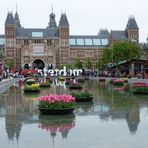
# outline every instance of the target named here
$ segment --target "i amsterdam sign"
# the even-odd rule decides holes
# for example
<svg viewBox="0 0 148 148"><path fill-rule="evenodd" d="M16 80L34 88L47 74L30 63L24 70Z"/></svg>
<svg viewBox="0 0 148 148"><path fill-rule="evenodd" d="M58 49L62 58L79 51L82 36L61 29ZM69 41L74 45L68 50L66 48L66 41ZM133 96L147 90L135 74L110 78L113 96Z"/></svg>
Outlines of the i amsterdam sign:
<svg viewBox="0 0 148 148"><path fill-rule="evenodd" d="M42 71L44 71L44 74L50 74L50 76L65 76L70 75L71 77L71 75L75 76L79 76L82 72L82 69L67 69L65 65L62 70L61 68L60 70L58 69L53 69L47 70L47 68L43 68L45 69L43 70L38 70L38 73L42 73Z"/></svg>

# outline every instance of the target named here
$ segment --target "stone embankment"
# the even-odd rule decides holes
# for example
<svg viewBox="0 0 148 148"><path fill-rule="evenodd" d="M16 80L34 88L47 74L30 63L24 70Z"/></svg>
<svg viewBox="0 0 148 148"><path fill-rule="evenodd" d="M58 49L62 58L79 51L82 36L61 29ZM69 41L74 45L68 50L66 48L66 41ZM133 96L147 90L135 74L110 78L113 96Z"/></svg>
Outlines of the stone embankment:
<svg viewBox="0 0 148 148"><path fill-rule="evenodd" d="M4 92L8 89L15 83L20 80L18 79L5 79L1 81L0 84L0 94Z"/></svg>

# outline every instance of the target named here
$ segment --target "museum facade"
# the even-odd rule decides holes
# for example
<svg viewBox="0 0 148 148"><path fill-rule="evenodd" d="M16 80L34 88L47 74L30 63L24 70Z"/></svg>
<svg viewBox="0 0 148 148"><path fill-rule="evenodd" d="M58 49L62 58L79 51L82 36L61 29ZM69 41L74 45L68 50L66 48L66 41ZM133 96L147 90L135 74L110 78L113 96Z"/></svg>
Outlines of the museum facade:
<svg viewBox="0 0 148 148"><path fill-rule="evenodd" d="M47 66L54 67L59 65L63 65L75 63L76 60L79 59L84 63L88 59L90 59L95 69L96 61L100 58L102 53L104 49L108 47L114 42L121 40L129 40L134 41L139 43L139 29L135 19L133 16L129 17L128 22L124 30L119 31L113 30L109 32L108 30L104 29L100 30L98 34L94 35L70 35L70 29L68 19L65 13L62 13L60 19L58 26L53 11L49 16L49 22L47 28L25 28L21 25L18 13L17 11L14 16L12 12L8 12L7 17L5 23L5 34L0 36L0 45L3 39L4 52L7 59L14 59L17 70L27 68L35 68L42 69Z"/></svg>

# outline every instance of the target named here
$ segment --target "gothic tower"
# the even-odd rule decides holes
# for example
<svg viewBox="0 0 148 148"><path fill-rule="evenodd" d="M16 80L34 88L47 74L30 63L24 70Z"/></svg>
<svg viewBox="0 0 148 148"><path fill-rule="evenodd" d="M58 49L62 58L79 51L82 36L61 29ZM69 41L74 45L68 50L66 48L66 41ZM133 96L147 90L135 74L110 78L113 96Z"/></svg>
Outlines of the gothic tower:
<svg viewBox="0 0 148 148"><path fill-rule="evenodd" d="M16 59L16 69L19 70L21 69L21 48L20 44L17 43L21 43L19 42L21 41L16 39L15 55ZM18 33L21 28L21 26L19 16L17 12L17 10L14 17L14 19L16 27L16 37Z"/></svg>
<svg viewBox="0 0 148 148"><path fill-rule="evenodd" d="M49 48L48 53L48 64L52 67L54 65L56 65L56 53L58 49L57 46L58 48L58 28L56 22L56 16L53 12L53 8L52 11L52 12L49 16L49 20L50 18L47 29L48 31L48 33L50 36L48 40L48 44L47 42Z"/></svg>
<svg viewBox="0 0 148 148"><path fill-rule="evenodd" d="M65 13L62 13L61 16L59 24L59 40L60 50L59 48L60 52L59 50L60 58L60 63L58 64L65 64L70 62L69 59L70 61L69 56L70 58L70 53L69 38L69 23L67 17Z"/></svg>
<svg viewBox="0 0 148 148"><path fill-rule="evenodd" d="M7 17L5 23L5 37L6 41L5 48L6 51L5 51L7 59L7 60L10 59L17 59L15 58L15 54L16 38L16 26L14 18L12 13L10 12L8 12ZM14 62L15 64L15 61Z"/></svg>
<svg viewBox="0 0 148 148"><path fill-rule="evenodd" d="M128 39L128 40L139 43L139 29L134 16L130 16L128 20L127 26L126 27L126 31Z"/></svg>

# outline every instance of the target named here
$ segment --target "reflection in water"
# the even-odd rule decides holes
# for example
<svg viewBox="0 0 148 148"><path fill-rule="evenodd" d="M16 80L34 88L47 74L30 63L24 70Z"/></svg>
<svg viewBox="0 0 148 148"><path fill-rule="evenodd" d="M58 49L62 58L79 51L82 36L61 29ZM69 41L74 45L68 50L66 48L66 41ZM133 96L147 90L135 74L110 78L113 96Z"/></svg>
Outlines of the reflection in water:
<svg viewBox="0 0 148 148"><path fill-rule="evenodd" d="M80 114L83 115L81 114L87 115L87 113L95 112L94 111L94 104L91 102L87 103L77 103L76 106L75 113L79 114L80 116Z"/></svg>
<svg viewBox="0 0 148 148"><path fill-rule="evenodd" d="M126 118L129 129L132 134L135 134L137 130L140 120L139 108L135 107L137 108L134 108L128 111L127 118Z"/></svg>
<svg viewBox="0 0 148 148"><path fill-rule="evenodd" d="M38 115L37 104L38 103L37 98L42 95L48 95L52 93L63 94L69 94L72 92L62 84L61 84L56 81L53 83L51 88L43 88L39 94L28 95L23 93L23 83L22 81L16 85L12 87L4 93L0 95L0 118L5 116L5 127L8 139L12 140L16 139L18 141L21 134L20 133L23 127L23 124L37 123L38 127L41 129L45 129L50 132L50 133L53 138L53 141L57 133L61 134L63 138L67 138L69 132L72 128L75 130L75 116L79 117L84 116L97 115L96 121L100 120L103 121L107 121L108 125L110 120L113 122L118 120L122 121L126 121L129 129L130 133L135 134L138 128L140 121L141 107L148 107L148 101L146 96L140 96L131 94L126 91L118 91L111 85L106 82L100 82L92 80L88 80L83 85L83 90L87 90L94 94L94 98L93 103L77 103L75 111L71 116L66 116L62 117L58 116L48 116Z"/></svg>
<svg viewBox="0 0 148 148"><path fill-rule="evenodd" d="M39 117L39 125L38 127L48 132L50 132L50 134L53 140L52 139L52 143L54 148L54 141L56 136L58 132L60 132L62 136L62 138L67 138L68 136L68 134L73 127L74 129L75 123L75 116L74 114L70 114L70 115L59 116L55 116L41 115Z"/></svg>

